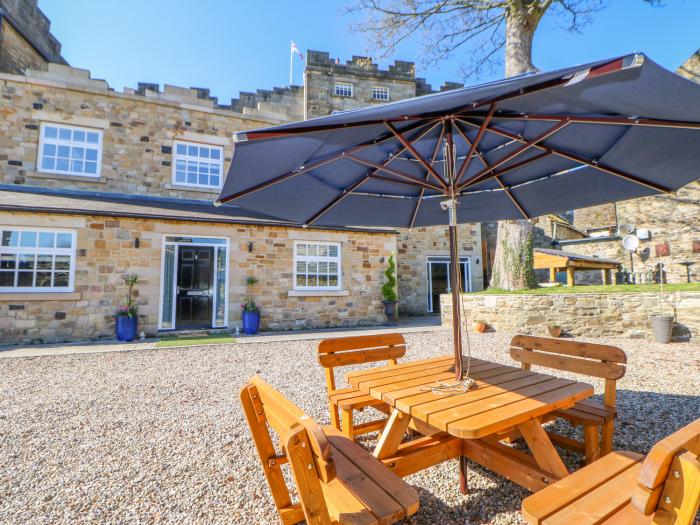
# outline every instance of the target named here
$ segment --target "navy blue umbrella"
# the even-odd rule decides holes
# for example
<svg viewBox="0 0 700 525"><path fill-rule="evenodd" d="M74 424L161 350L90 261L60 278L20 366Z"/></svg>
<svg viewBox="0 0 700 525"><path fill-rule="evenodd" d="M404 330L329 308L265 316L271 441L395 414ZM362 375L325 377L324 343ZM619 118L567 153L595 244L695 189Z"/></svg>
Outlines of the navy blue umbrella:
<svg viewBox="0 0 700 525"><path fill-rule="evenodd" d="M234 202L238 206L307 226L349 226L406 227L450 224L455 362L456 378L462 379L462 361L456 223L522 219L621 200L671 192L700 177L700 86L659 66L639 53L550 72L525 75L495 82L263 129L236 133L232 163L217 203Z"/></svg>

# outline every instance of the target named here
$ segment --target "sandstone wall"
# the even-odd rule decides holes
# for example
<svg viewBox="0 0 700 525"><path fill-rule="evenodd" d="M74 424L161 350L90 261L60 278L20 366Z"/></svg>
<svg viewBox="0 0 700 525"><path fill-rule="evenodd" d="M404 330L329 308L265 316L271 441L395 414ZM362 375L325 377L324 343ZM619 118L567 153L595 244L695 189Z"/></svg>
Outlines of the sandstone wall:
<svg viewBox="0 0 700 525"><path fill-rule="evenodd" d="M420 315L427 313L427 261L429 256L449 256L449 240L447 226L436 226L401 230L397 239L397 265L399 304L401 314ZM458 239L460 250L460 256L470 256L471 291L479 291L483 289L483 271L481 251L481 233L479 224L467 224L458 226Z"/></svg>
<svg viewBox="0 0 700 525"><path fill-rule="evenodd" d="M244 118L241 114L215 108L213 101L198 98L198 91L167 86L164 94L145 90L143 95L118 93L109 90L106 82L91 79L88 71L52 65L47 73L34 72L28 77L1 75L4 80L0 92L4 101L0 123L0 183L76 189L95 191L213 200L219 192L172 184L172 149L175 138L224 146L224 172L228 169L233 148L231 137L234 131L267 125L269 121ZM98 178L50 174L37 171L37 155L41 121L64 123L103 129L102 175Z"/></svg>
<svg viewBox="0 0 700 525"><path fill-rule="evenodd" d="M26 68L39 69L47 69L47 62L12 26L5 18L0 17L0 71L14 73L22 73Z"/></svg>
<svg viewBox="0 0 700 525"><path fill-rule="evenodd" d="M568 335L589 337L620 336L635 338L653 338L649 316L659 313L659 296L655 293L598 293L594 294L557 294L537 295L533 294L493 295L463 295L463 303L469 321L483 320L494 330L546 336L548 324L558 324ZM700 337L700 292L676 292L665 294L666 313L675 312L674 340L683 340ZM449 326L452 319L450 297L444 294L441 298L443 325Z"/></svg>
<svg viewBox="0 0 700 525"><path fill-rule="evenodd" d="M22 294L0 293L0 343L45 342L114 338L112 314L123 300L125 292L121 277L126 273L138 273L142 282L137 286L140 309L140 329L153 336L157 330L160 304L162 242L166 235L194 235L227 237L230 241L229 268L229 327L240 322L240 303L248 291L252 294L261 308L262 328L278 330L319 327L370 325L384 322L380 293L386 258L396 250L395 234L385 234L250 226L83 216L7 213L0 216L0 226L25 226L75 229L77 233L75 288L74 293ZM293 272L293 243L295 239L342 242L343 290L299 297L291 295ZM260 282L250 291L246 289L245 280L249 275L258 278ZM134 239L138 237L141 245L136 249ZM252 241L253 251L248 251Z"/></svg>

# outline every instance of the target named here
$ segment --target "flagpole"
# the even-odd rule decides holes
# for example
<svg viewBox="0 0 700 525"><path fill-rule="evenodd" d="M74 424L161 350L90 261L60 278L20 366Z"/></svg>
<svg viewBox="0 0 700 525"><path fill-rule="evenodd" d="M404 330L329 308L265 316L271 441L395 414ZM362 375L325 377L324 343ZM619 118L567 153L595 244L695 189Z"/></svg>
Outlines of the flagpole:
<svg viewBox="0 0 700 525"><path fill-rule="evenodd" d="M293 74L293 48L290 42L290 63L289 82L289 86L292 86Z"/></svg>

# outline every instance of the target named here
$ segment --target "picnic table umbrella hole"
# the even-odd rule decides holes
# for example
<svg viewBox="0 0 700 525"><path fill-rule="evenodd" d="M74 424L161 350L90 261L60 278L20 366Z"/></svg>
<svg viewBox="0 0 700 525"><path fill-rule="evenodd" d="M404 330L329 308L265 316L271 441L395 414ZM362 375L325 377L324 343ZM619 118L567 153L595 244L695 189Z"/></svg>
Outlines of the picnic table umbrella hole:
<svg viewBox="0 0 700 525"><path fill-rule="evenodd" d="M257 130L236 132L231 165L216 204L230 204L270 215L304 227L373 227L406 228L449 225L455 379L461 382L464 378L457 224L514 219L524 219L632 198L671 193L700 176L700 86L657 65L643 54L638 53L548 72L528 74L499 81Z"/></svg>

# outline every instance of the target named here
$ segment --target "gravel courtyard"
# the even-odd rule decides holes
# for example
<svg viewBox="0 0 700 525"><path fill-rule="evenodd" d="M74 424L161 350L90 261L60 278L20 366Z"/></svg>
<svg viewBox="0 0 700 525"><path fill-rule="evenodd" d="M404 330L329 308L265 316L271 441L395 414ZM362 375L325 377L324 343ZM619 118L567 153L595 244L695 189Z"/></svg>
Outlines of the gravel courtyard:
<svg viewBox="0 0 700 525"><path fill-rule="evenodd" d="M315 340L279 343L241 344L202 348L170 349L49 357L0 359L0 524L46 523L279 523L237 399L238 389L256 371L321 423L328 424L323 374L315 359ZM615 434L615 448L646 452L655 441L700 416L700 345L693 343L662 345L637 340L596 339L622 347L628 353L628 373L618 384L620 417ZM458 494L456 460L406 478L420 491L420 511L406 522L419 524L515 524L520 522L520 503L527 491L472 464L467 497ZM409 360L450 352L448 331L407 334ZM510 364L507 352L510 333L470 334L473 355ZM567 456L572 465L579 458Z"/></svg>

